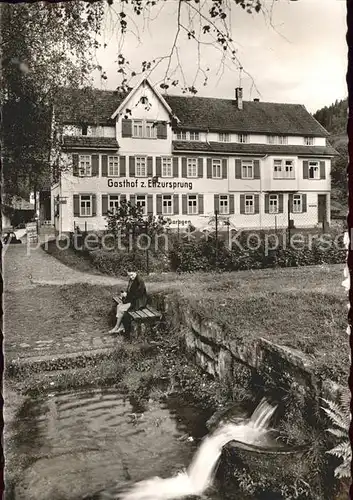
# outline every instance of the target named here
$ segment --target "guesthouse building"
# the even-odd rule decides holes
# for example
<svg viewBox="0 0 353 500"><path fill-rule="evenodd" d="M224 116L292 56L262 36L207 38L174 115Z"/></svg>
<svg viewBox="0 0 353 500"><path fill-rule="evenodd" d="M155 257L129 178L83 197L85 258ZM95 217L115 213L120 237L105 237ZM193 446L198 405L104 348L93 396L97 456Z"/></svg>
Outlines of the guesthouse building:
<svg viewBox="0 0 353 500"><path fill-rule="evenodd" d="M145 79L126 94L95 89L65 90L61 104L54 109L54 116L60 130L63 152L60 166L53 170L51 191L52 223L59 232L71 232L77 226L91 230L104 230L108 211L115 209L123 198L140 206L145 214L163 215L171 219L171 227L186 227L189 223L201 229L209 225L216 214L236 229L269 229L286 227L290 224L300 228L310 228L330 222L330 181L331 161L336 151L327 143L328 133L302 105L251 101L243 101L241 88L237 88L233 99L163 95Z"/></svg>

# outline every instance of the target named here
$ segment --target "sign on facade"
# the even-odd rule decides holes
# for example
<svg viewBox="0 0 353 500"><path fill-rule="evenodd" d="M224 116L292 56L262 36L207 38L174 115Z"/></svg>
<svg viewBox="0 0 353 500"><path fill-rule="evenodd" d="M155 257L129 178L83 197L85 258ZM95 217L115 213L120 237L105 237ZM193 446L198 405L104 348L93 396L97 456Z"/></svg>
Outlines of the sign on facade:
<svg viewBox="0 0 353 500"><path fill-rule="evenodd" d="M159 180L155 178L139 179L141 178L132 178L121 180L117 180L113 178L108 178L107 183L108 187L120 188L128 188L157 189L166 190L164 189L169 189L173 190L178 189L183 189L191 191L193 190L193 183L186 181L173 181Z"/></svg>

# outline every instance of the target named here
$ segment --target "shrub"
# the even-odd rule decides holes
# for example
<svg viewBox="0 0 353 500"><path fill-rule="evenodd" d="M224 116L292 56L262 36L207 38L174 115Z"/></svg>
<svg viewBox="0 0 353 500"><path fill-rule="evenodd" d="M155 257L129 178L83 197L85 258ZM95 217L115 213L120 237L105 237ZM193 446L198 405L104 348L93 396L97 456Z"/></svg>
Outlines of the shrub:
<svg viewBox="0 0 353 500"><path fill-rule="evenodd" d="M117 276L125 274L127 270L135 271L146 272L146 256L144 253L135 251L130 253L126 252L122 252L99 250L94 250L89 253L90 259L94 267L103 273Z"/></svg>

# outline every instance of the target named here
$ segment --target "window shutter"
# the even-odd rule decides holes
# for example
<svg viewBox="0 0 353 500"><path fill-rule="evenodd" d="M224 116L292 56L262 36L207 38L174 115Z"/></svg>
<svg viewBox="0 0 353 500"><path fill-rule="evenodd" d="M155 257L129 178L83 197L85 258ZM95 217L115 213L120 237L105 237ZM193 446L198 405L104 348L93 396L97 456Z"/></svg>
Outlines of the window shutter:
<svg viewBox="0 0 353 500"><path fill-rule="evenodd" d="M79 174L79 155L77 154L72 154L73 170L73 174L74 176L78 176Z"/></svg>
<svg viewBox="0 0 353 500"><path fill-rule="evenodd" d="M229 195L229 214L234 214L235 212L235 205L234 194L230 194L232 195Z"/></svg>
<svg viewBox="0 0 353 500"><path fill-rule="evenodd" d="M178 177L179 175L179 157L173 157L173 177Z"/></svg>
<svg viewBox="0 0 353 500"><path fill-rule="evenodd" d="M157 125L157 138L162 139L167 139L167 124L163 122L159 122Z"/></svg>
<svg viewBox="0 0 353 500"><path fill-rule="evenodd" d="M99 176L99 155L95 154L93 154L92 157L92 176Z"/></svg>
<svg viewBox="0 0 353 500"><path fill-rule="evenodd" d="M119 199L120 201L120 205L122 202L126 202L126 194L121 194Z"/></svg>
<svg viewBox="0 0 353 500"><path fill-rule="evenodd" d="M126 175L126 157L124 156L120 156L119 159L119 173L120 177L125 177Z"/></svg>
<svg viewBox="0 0 353 500"><path fill-rule="evenodd" d="M161 157L156 157L156 175L157 177L161 177L162 175L162 169L161 165L162 161Z"/></svg>
<svg viewBox="0 0 353 500"><path fill-rule="evenodd" d="M269 212L269 194L265 194L265 213L268 214Z"/></svg>
<svg viewBox="0 0 353 500"><path fill-rule="evenodd" d="M179 196L178 194L174 194L173 197L173 213L174 215L178 215L179 213Z"/></svg>
<svg viewBox="0 0 353 500"><path fill-rule="evenodd" d="M136 195L130 195L130 196L129 200L131 205L134 206L136 205Z"/></svg>
<svg viewBox="0 0 353 500"><path fill-rule="evenodd" d="M204 212L204 196L203 194L199 194L198 197L198 212L199 214L203 214Z"/></svg>
<svg viewBox="0 0 353 500"><path fill-rule="evenodd" d="M156 199L156 211L157 215L161 215L162 213L162 196L161 194L157 194Z"/></svg>
<svg viewBox="0 0 353 500"><path fill-rule="evenodd" d="M78 195L73 195L73 205L74 217L79 217L80 215L80 196Z"/></svg>
<svg viewBox="0 0 353 500"><path fill-rule="evenodd" d="M309 170L308 161L303 161L303 179L308 179L309 177Z"/></svg>
<svg viewBox="0 0 353 500"><path fill-rule="evenodd" d="M147 214L149 215L153 215L153 195L147 195Z"/></svg>
<svg viewBox="0 0 353 500"><path fill-rule="evenodd" d="M97 204L96 195L92 195L92 217L95 217L97 213Z"/></svg>
<svg viewBox="0 0 353 500"><path fill-rule="evenodd" d="M198 176L199 178L203 178L203 162L204 164L203 158L198 158Z"/></svg>
<svg viewBox="0 0 353 500"><path fill-rule="evenodd" d="M257 193L254 197L254 213L257 214L259 213L259 196Z"/></svg>
<svg viewBox="0 0 353 500"><path fill-rule="evenodd" d="M279 200L279 213L283 213L283 194L279 194L278 196Z"/></svg>
<svg viewBox="0 0 353 500"><path fill-rule="evenodd" d="M227 159L222 159L222 179L226 179L227 177Z"/></svg>
<svg viewBox="0 0 353 500"><path fill-rule="evenodd" d="M214 197L214 212L219 212L219 195L215 194Z"/></svg>
<svg viewBox="0 0 353 500"><path fill-rule="evenodd" d="M147 177L152 177L153 175L153 161L152 157L147 157Z"/></svg>
<svg viewBox="0 0 353 500"><path fill-rule="evenodd" d="M240 214L245 214L245 195L240 195Z"/></svg>
<svg viewBox="0 0 353 500"><path fill-rule="evenodd" d="M324 161L320 161L320 179L324 179L326 178L325 167L325 163Z"/></svg>
<svg viewBox="0 0 353 500"><path fill-rule="evenodd" d="M102 158L102 177L107 177L108 175L108 156L106 155L102 155L101 160Z"/></svg>
<svg viewBox="0 0 353 500"><path fill-rule="evenodd" d="M185 178L187 177L187 159L186 157L182 157L182 177Z"/></svg>
<svg viewBox="0 0 353 500"><path fill-rule="evenodd" d="M131 177L135 177L135 157L131 156L129 158L129 176Z"/></svg>
<svg viewBox="0 0 353 500"><path fill-rule="evenodd" d="M302 213L307 212L307 196L306 194L302 194Z"/></svg>
<svg viewBox="0 0 353 500"><path fill-rule="evenodd" d="M212 160L211 158L207 158L207 178L212 178Z"/></svg>
<svg viewBox="0 0 353 500"><path fill-rule="evenodd" d="M132 137L132 120L128 119L122 119L122 137Z"/></svg>
<svg viewBox="0 0 353 500"><path fill-rule="evenodd" d="M240 159L236 159L235 162L235 178L237 179L241 179L242 177L242 163Z"/></svg>
<svg viewBox="0 0 353 500"><path fill-rule="evenodd" d="M184 194L182 196L182 214L187 214L187 196L188 195Z"/></svg>
<svg viewBox="0 0 353 500"><path fill-rule="evenodd" d="M102 195L102 216L106 216L108 213L108 195Z"/></svg>
<svg viewBox="0 0 353 500"><path fill-rule="evenodd" d="M254 179L260 179L260 162L259 160L255 160L253 161L254 171Z"/></svg>
<svg viewBox="0 0 353 500"><path fill-rule="evenodd" d="M289 194L289 212L292 213L293 211L293 195L291 194Z"/></svg>

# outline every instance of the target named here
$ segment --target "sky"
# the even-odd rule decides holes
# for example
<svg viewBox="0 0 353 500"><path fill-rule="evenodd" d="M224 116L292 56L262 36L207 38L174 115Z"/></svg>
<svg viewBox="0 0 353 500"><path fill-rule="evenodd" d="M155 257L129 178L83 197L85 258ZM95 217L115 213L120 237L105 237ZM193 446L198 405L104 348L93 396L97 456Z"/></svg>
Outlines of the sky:
<svg viewBox="0 0 353 500"><path fill-rule="evenodd" d="M344 0L264 0L264 13L249 15L234 3L231 15L232 36L243 71L239 72L239 64L233 65L229 64L220 71L220 52L211 45L202 45L200 53L201 68L207 69L208 83L203 86L204 78L201 74L195 84L199 96L234 98L234 89L241 84L245 101L259 98L263 101L304 104L311 113L347 96L346 83L347 52L345 36L346 32L346 6ZM107 11L105 29L101 40L107 47L97 51L97 58L109 78L105 82L95 77L95 84L98 88L115 89L122 81L118 72L117 55L121 46L123 54L129 61L132 69L141 68L141 62L168 55L172 48L177 26L177 0L158 0L157 5L152 12L153 20L146 21L147 9L143 16L130 16L126 10L128 22L133 32L128 34L123 42L116 26L117 14L111 10ZM183 74L188 85L193 84L198 64L198 46L193 40L188 40L182 29L177 42L178 52ZM151 83L158 85L163 79L167 66L167 59L150 76ZM178 68L175 54L170 65L171 70ZM179 86L167 92L173 94L182 94ZM184 24L188 23L187 13L183 10L181 19ZM179 69L174 78L182 78ZM207 5L211 0L201 0ZM138 83L136 78L131 84Z"/></svg>

